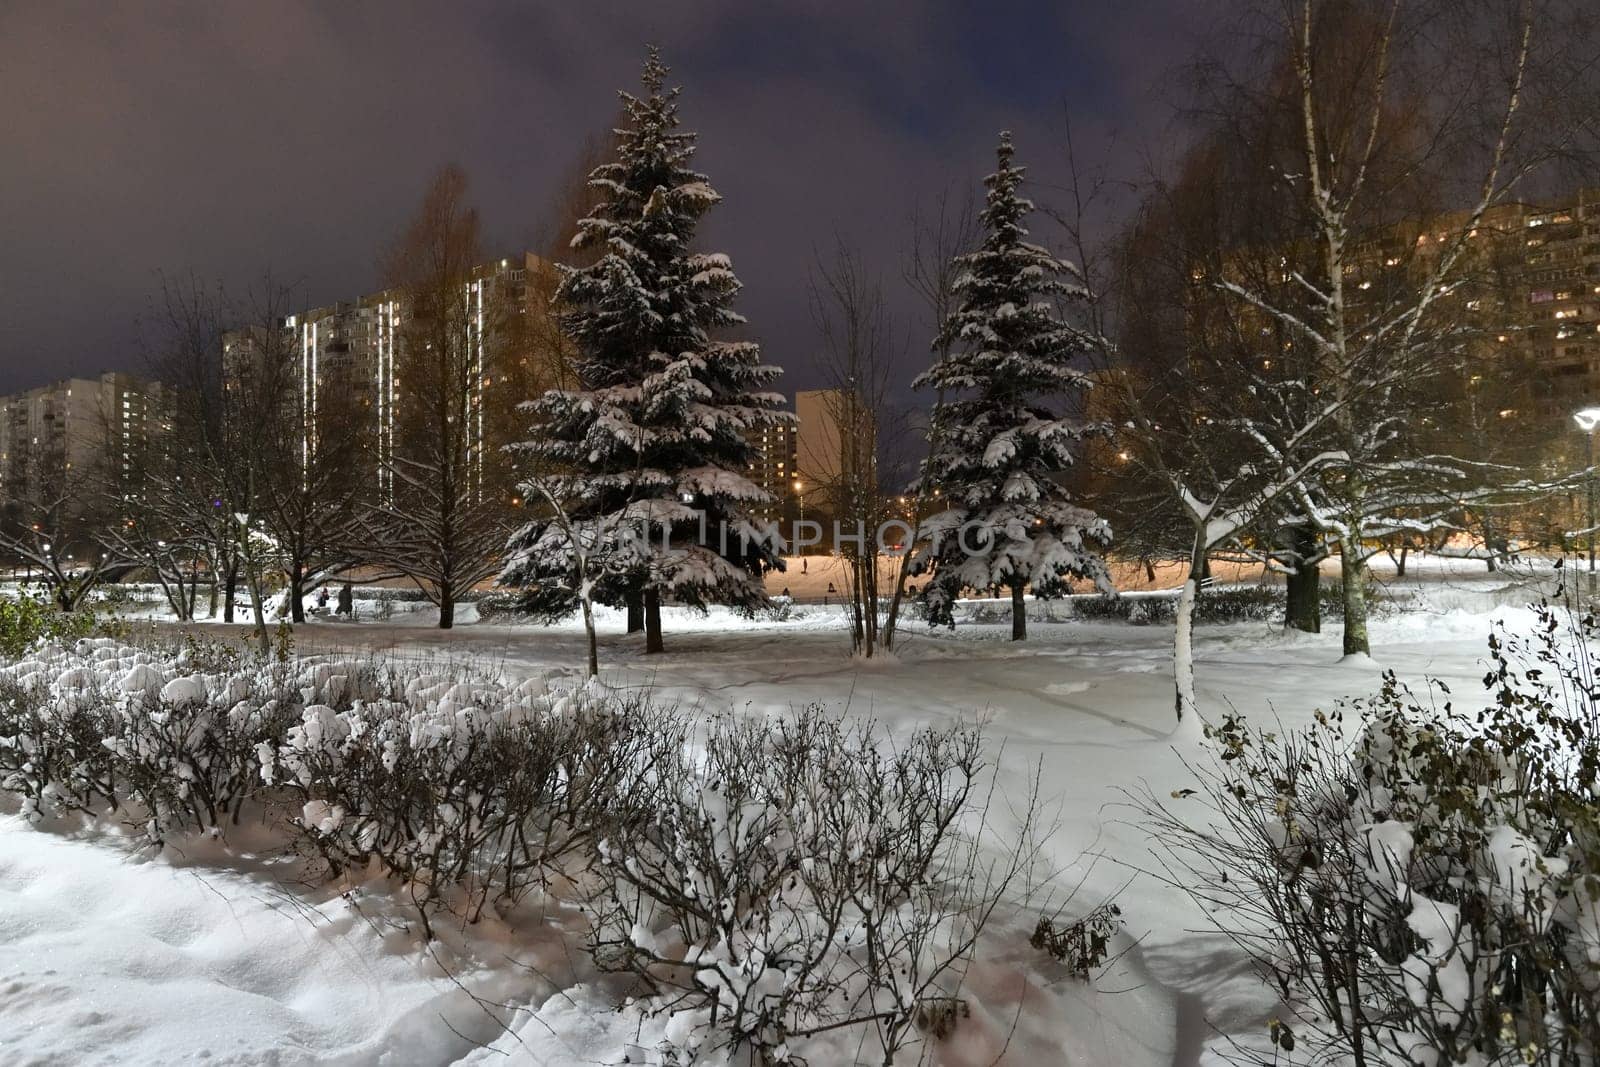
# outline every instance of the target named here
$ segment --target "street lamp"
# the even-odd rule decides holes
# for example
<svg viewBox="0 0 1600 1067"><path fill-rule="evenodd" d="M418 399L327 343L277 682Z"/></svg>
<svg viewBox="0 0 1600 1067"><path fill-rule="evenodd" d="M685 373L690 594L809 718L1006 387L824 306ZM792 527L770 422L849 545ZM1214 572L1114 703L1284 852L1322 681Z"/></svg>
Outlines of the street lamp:
<svg viewBox="0 0 1600 1067"><path fill-rule="evenodd" d="M792 483L794 491L796 495L798 506L798 521L804 523L804 507L803 482L797 478Z"/></svg>
<svg viewBox="0 0 1600 1067"><path fill-rule="evenodd" d="M1589 446L1589 468L1587 480L1588 568L1591 574L1595 571L1596 553L1595 538L1596 516L1596 488L1595 484L1596 444L1595 431L1600 425L1600 407L1588 407L1573 414L1574 420L1581 430L1587 434Z"/></svg>

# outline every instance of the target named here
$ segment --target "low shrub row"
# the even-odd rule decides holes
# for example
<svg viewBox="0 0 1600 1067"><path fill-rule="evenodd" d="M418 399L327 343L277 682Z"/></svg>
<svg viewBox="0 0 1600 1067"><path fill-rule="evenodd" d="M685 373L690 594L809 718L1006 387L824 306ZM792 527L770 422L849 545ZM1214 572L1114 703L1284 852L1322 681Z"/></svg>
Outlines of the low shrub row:
<svg viewBox="0 0 1600 1067"><path fill-rule="evenodd" d="M1284 608L1282 591L1272 588L1244 586L1219 589L1204 589L1196 599L1194 619L1198 623L1222 623L1257 620L1264 621L1281 620ZM1112 597L1110 596L1079 596L1071 598L1072 614L1078 618L1105 620L1120 619L1136 625L1173 622L1178 594L1173 594Z"/></svg>
<svg viewBox="0 0 1600 1067"><path fill-rule="evenodd" d="M0 671L0 786L20 796L34 819L72 813L124 819L159 843L194 832L221 834L245 818L276 826L331 878L382 871L404 888L428 933L441 911L467 919L540 892L580 903L590 920L587 949L597 969L634 977L633 1009L654 1020L662 1057L680 1064L727 1056L772 1063L827 1045L847 1028L880 1045L886 1060L912 1041L948 1032L965 964L995 909L1010 905L1033 857L1020 846L997 855L983 821L993 775L976 728L927 729L889 744L876 725L844 721L814 707L772 721L676 711L591 683L568 688L541 678L514 684L471 665L402 665L392 660L331 657L257 659L232 647L190 639L179 648L92 638L45 642ZM1031 840L1032 815L1022 811L1019 840Z"/></svg>

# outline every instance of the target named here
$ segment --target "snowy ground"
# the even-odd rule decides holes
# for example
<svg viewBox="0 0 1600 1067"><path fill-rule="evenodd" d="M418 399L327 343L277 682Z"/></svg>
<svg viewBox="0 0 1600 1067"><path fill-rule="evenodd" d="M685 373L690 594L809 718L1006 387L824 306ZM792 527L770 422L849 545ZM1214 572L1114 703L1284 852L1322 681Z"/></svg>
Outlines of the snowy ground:
<svg viewBox="0 0 1600 1067"><path fill-rule="evenodd" d="M616 1032L603 985L571 986L574 915L518 915L451 932L425 952L405 926L403 909L376 894L350 899L285 881L293 867L238 840L182 855L144 856L107 831L41 832L5 815L0 824L0 1056L5 1063L167 1063L270 1064L622 1063L633 1035ZM730 706L758 715L816 701L908 731L926 723L987 718L1006 783L1021 783L1038 763L1057 828L1049 856L1084 907L1115 896L1129 925L1130 949L1093 987L1047 970L1015 930L994 938L968 980L976 1016L936 1058L946 1063L1031 1063L1195 1065L1228 1033L1259 1033L1274 1005L1227 944L1205 933L1205 919L1185 897L1150 875L1150 846L1121 792L1147 786L1162 798L1190 782L1171 741L1170 627L1081 622L1036 624L1026 646L1012 645L1004 624L907 635L894 661L853 662L837 610L806 606L781 623L667 613L668 656L646 657L615 614L603 615L602 665L612 685L650 687L664 699ZM1386 666L1408 679L1443 678L1460 698L1477 691L1490 619L1518 618L1530 591L1463 561L1430 561L1415 570L1428 607L1372 622L1374 660L1340 661L1338 626L1319 636L1288 635L1267 622L1200 628L1197 675L1204 707L1296 724L1341 695L1369 693ZM420 616L384 623L311 624L296 630L299 648L363 645L406 655L487 657L515 675L580 663L583 636L575 623L548 628L482 624L441 635Z"/></svg>

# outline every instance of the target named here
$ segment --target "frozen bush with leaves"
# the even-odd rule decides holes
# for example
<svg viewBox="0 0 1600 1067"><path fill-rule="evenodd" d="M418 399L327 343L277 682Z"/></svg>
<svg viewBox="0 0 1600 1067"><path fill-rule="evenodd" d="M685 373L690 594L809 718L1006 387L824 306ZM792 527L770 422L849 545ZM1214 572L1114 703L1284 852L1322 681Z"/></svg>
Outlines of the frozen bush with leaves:
<svg viewBox="0 0 1600 1067"><path fill-rule="evenodd" d="M1600 1057L1600 743L1596 735L1595 619L1544 605L1527 633L1497 627L1490 637L1485 706L1473 711L1458 709L1442 682L1418 694L1388 674L1379 694L1316 717L1312 727L1278 736L1231 715L1207 731L1217 749L1214 762L1199 768L1199 800L1177 791L1172 801L1145 800L1145 811L1166 846L1172 876L1211 911L1275 986L1284 1006L1267 1037L1291 1063L1592 1064Z"/></svg>

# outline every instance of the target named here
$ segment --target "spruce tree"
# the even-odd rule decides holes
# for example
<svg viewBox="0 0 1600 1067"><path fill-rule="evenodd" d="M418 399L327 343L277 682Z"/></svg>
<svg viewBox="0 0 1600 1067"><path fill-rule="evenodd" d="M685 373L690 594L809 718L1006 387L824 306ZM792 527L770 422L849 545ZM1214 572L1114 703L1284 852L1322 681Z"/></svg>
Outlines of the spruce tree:
<svg viewBox="0 0 1600 1067"><path fill-rule="evenodd" d="M679 127L677 90L663 87L668 70L653 47L644 68L642 97L622 92L626 123L616 131L616 156L589 176L600 201L580 224L572 246L599 253L592 265L565 269L555 298L567 309L562 322L576 349L577 390L553 390L526 405L533 423L529 440L513 447L539 485L524 486L527 499L562 500L567 522L536 519L512 536L501 582L528 588L529 605L548 616L570 612L582 594L616 607L641 598L645 607L647 652L661 651L660 604L666 597L696 608L719 602L750 610L767 604L762 574L781 565L777 537L761 537L747 510L769 496L744 475L755 457L745 431L787 420L781 395L765 391L782 370L762 363L758 344L724 338L745 320L730 307L741 286L726 255L691 251L700 218L720 199L705 175L689 169L696 135Z"/></svg>
<svg viewBox="0 0 1600 1067"><path fill-rule="evenodd" d="M1073 464L1073 450L1086 428L1066 411L1068 398L1088 388L1089 378L1072 363L1088 349L1090 339L1061 318L1061 304L1085 297L1072 268L1026 238L1025 219L1034 206L1018 194L1024 170L1014 165L1010 133L1001 133L997 171L984 180L989 192L981 218L985 236L979 248L957 258L956 309L942 325L935 347L947 353L913 384L940 391L929 432L936 445L922 472L923 485L947 505L926 524L930 539L913 566L917 573L933 572L923 594L932 621L953 624L953 603L963 590L1010 589L1013 602L1013 640L1026 638L1025 588L1042 598L1062 594L1068 578L1087 578L1109 590L1109 577L1100 553L1110 541L1109 526L1092 512L1074 503L1061 477Z"/></svg>

